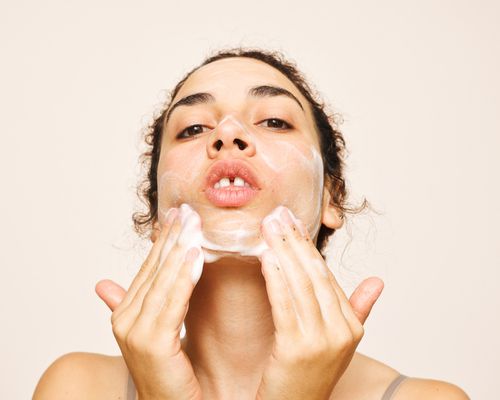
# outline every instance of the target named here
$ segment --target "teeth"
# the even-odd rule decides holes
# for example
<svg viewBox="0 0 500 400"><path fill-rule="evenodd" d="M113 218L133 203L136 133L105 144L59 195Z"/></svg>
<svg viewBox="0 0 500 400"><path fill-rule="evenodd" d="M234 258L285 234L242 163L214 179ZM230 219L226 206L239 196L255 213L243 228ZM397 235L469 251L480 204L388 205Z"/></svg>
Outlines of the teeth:
<svg viewBox="0 0 500 400"><path fill-rule="evenodd" d="M243 178L239 177L235 177L233 182L232 184L229 178L225 177L225 178L220 179L220 181L215 184L214 187L216 189L224 188L229 186L242 187L250 187L250 186Z"/></svg>
<svg viewBox="0 0 500 400"><path fill-rule="evenodd" d="M235 177L234 180L234 186L236 186L243 187L245 183L245 182L242 178L238 177Z"/></svg>

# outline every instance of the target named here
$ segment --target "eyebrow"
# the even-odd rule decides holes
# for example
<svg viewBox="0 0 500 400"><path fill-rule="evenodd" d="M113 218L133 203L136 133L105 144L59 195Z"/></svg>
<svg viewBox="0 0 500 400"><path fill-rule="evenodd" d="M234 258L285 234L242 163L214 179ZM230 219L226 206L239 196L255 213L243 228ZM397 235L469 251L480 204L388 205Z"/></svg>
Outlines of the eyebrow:
<svg viewBox="0 0 500 400"><path fill-rule="evenodd" d="M263 98L268 97L285 96L295 101L304 112L304 108L300 101L289 91L281 87L269 85L260 85L251 88L248 92L248 96ZM215 97L209 93L200 92L185 97L176 102L168 111L166 117L166 121L167 123L173 111L180 106L191 106L209 103L216 101Z"/></svg>

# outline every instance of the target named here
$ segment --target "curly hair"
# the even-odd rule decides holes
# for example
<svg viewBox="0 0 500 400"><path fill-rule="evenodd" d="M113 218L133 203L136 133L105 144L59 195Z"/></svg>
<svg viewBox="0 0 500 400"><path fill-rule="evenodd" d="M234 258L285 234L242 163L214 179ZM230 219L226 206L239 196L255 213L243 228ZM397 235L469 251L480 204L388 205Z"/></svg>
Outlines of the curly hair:
<svg viewBox="0 0 500 400"><path fill-rule="evenodd" d="M153 224L158 218L158 199L157 172L164 124L166 115L172 101L188 78L197 70L203 66L219 60L234 57L244 57L259 60L275 68L286 76L309 102L319 137L320 147L324 168L324 181L330 192L332 205L336 207L343 219L346 213L356 213L364 209L368 205L365 198L359 207L350 207L346 202L347 192L344 174L345 141L342 134L338 128L338 122L335 115L328 113L326 105L312 89L294 63L286 59L283 54L277 51L269 51L255 48L249 49L240 47L226 50L220 50L209 56L198 66L188 72L169 94L168 99L157 116L145 131L144 137L147 149L141 156L143 168L148 172L138 186L137 191L139 198L148 208L144 211L135 212L132 217L135 230L139 235L149 234ZM316 246L322 255L329 238L336 231L322 224L318 234Z"/></svg>

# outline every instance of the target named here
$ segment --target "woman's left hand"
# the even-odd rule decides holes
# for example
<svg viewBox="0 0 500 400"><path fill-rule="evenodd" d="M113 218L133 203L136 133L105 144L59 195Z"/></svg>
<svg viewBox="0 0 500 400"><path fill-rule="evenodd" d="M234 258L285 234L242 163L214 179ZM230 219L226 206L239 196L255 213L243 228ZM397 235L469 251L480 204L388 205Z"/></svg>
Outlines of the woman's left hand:
<svg viewBox="0 0 500 400"><path fill-rule="evenodd" d="M276 219L265 219L263 226L264 237L270 248L264 252L262 259L262 269L271 306L275 330L275 340L271 355L266 365L256 397L257 400L297 399L327 400L352 359L356 348L364 334L364 323L383 288L383 281L375 277L368 278L359 285L348 300L311 239L304 224L298 220L299 226L295 225L287 209L283 207L280 213L280 222Z"/></svg>

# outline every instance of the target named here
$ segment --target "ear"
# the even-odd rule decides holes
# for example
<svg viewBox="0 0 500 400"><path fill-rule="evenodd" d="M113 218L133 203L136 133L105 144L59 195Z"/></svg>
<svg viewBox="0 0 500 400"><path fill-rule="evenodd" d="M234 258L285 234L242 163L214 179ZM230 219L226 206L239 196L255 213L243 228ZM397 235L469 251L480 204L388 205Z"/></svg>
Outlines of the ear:
<svg viewBox="0 0 500 400"><path fill-rule="evenodd" d="M325 184L323 189L322 212L322 223L329 228L337 230L342 227L344 222L343 215L339 209L333 204L332 199L329 188L329 185Z"/></svg>
<svg viewBox="0 0 500 400"><path fill-rule="evenodd" d="M158 239L160 232L160 225L157 219L153 223L150 239L153 243Z"/></svg>

